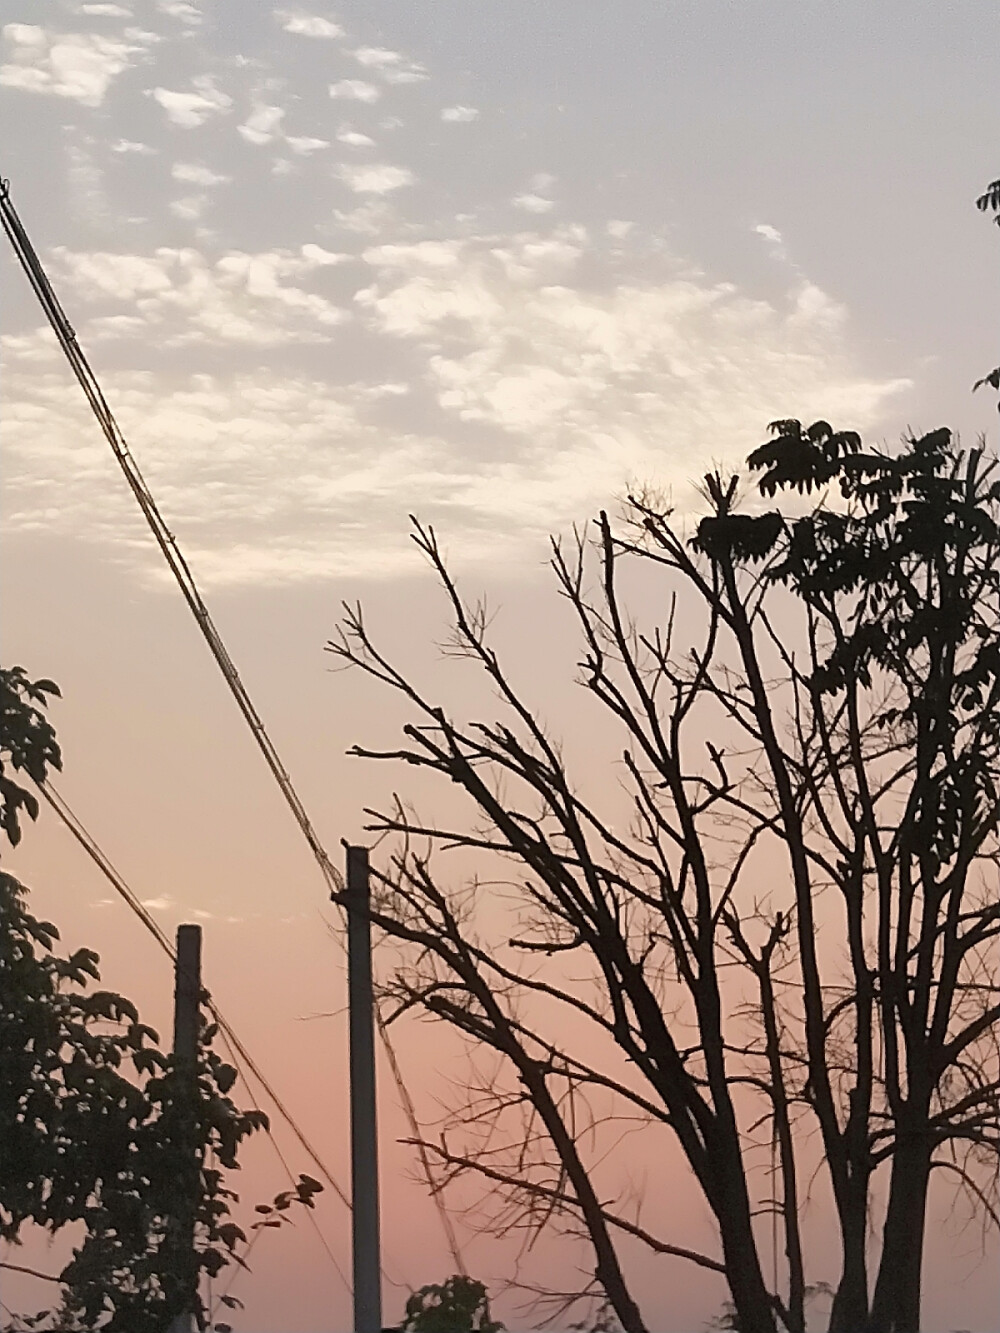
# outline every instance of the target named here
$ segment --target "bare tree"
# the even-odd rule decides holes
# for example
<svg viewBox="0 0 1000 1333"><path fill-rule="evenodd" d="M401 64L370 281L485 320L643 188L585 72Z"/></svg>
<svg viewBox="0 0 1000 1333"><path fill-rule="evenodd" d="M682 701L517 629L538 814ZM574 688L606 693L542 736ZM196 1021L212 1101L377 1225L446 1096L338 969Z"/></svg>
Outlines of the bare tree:
<svg viewBox="0 0 1000 1333"><path fill-rule="evenodd" d="M843 1251L830 1328L917 1333L928 1182L934 1166L951 1171L994 1223L997 1213L984 1166L998 1151L997 987L985 951L1000 931L995 873L1000 755L1000 482L982 447L962 455L946 431L907 441L896 455L863 450L857 434L787 420L749 460L763 495L819 490L819 503L737 513L738 478L706 477L707 513L689 542L667 512L647 498L633 496L621 534L602 513L589 540L553 545L553 572L582 634L581 682L621 728L631 819L621 828L569 775L562 751L512 684L488 638L485 606L466 606L446 567L433 530L416 525L415 537L450 599L455 651L479 665L503 705L497 721L463 723L413 684L375 647L359 608L350 608L331 652L402 694L417 712L399 749L355 754L403 761L450 779L470 800L476 819L462 828L421 821L405 804L372 816L371 830L402 837L382 877L372 919L402 950L383 990L391 1018L413 1008L446 1022L497 1058L431 1148L445 1167L444 1183L470 1173L486 1183L494 1228L535 1234L551 1223L585 1236L594 1253L594 1281L627 1333L645 1329L619 1253L624 1236L724 1275L736 1323L745 1333L802 1332L817 1263L803 1252L804 1173L823 1170L831 1188ZM703 1254L646 1230L636 1212L607 1201L598 1183L598 1151L615 1125L638 1124L671 1136L716 1220L719 1253ZM507 885L443 887L430 863L434 847L475 852ZM880 1263L869 1276L866 1246L876 1172L890 1173ZM628 579L642 569L658 575L660 619L648 626L632 613ZM764 1215L781 1236L784 1272L767 1282ZM771 1145L772 1171L756 1168L763 1145Z"/></svg>

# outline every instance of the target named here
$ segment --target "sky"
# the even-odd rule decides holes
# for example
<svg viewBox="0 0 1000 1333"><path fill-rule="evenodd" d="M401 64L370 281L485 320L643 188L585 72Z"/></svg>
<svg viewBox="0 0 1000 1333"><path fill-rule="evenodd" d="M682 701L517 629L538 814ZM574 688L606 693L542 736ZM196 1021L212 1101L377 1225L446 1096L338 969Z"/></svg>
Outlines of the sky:
<svg viewBox="0 0 1000 1333"><path fill-rule="evenodd" d="M594 0L353 0L335 7L136 0L134 4L7 0L0 53L3 177L116 416L328 847L362 837L363 814L406 780L344 757L349 744L390 740L404 715L364 682L332 671L323 651L344 600L362 599L384 642L443 691L465 688L437 650L444 609L408 537L408 514L434 523L465 587L490 591L513 671L528 680L555 727L571 731L580 716L567 682L575 656L545 568L547 534L566 532L639 482L664 490L683 515L698 502L692 483L712 464L737 465L775 417L823 418L881 442L948 423L968 438L997 428L994 403L970 384L997 362L998 236L973 201L1000 169L1000 16L990 3L598 3ZM67 762L60 790L164 927L202 920L211 990L321 1150L347 1180L343 962L322 884L155 550L108 449L10 253L2 256L2 660L57 679L65 697L52 708ZM108 983L130 994L168 1032L170 978L164 962L60 827L44 815L15 865L67 939L100 949ZM270 1235L241 1285L246 1333L346 1328L347 1296L311 1230L301 1224L294 1236ZM449 1256L401 1146L405 1128L383 1077L386 1268L412 1286L444 1276ZM977 1267L975 1242L942 1224L927 1300L928 1330L1000 1330L997 1254ZM658 1262L637 1276L651 1320L664 1331L700 1327L720 1306L718 1286ZM417 1030L407 1040L408 1076L430 1106L440 1071L430 1039ZM244 1193L256 1200L284 1183L262 1144L248 1156ZM320 1221L346 1268L347 1218L328 1197ZM468 1242L484 1276L501 1267L484 1239Z"/></svg>

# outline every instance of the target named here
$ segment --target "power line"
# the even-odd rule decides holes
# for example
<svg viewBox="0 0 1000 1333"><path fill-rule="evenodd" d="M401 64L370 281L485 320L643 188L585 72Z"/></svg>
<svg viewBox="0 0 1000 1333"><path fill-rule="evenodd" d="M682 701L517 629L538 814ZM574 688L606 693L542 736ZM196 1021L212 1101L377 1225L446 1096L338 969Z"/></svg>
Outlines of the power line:
<svg viewBox="0 0 1000 1333"><path fill-rule="evenodd" d="M332 899L343 890L343 879L331 861L309 819L304 806L216 628L194 578L172 532L168 528L117 423L10 198L9 181L0 178L0 216L4 230L112 450L128 484L238 706L323 875ZM376 1007L377 1026L414 1140L421 1141L420 1127L388 1033ZM434 1180L428 1155L421 1149L418 1156L453 1257L461 1272L464 1268L454 1229Z"/></svg>
<svg viewBox="0 0 1000 1333"><path fill-rule="evenodd" d="M38 789L58 816L130 908L139 918L171 960L175 962L175 950L168 937L138 898L51 782L47 782ZM311 1160L344 1205L350 1210L350 1200L301 1129L209 993L206 1005L225 1037L264 1090Z"/></svg>
<svg viewBox="0 0 1000 1333"><path fill-rule="evenodd" d="M162 553L274 777L333 893L343 888L341 876L328 857L298 795L224 645L176 541L159 512L154 499L104 397L103 393L12 203L8 181L0 179L0 214L5 232L75 374Z"/></svg>
<svg viewBox="0 0 1000 1333"><path fill-rule="evenodd" d="M209 993L205 991L205 1004L219 1028L255 1110L261 1109L245 1071L249 1069L304 1148L316 1168L328 1182L339 1199L350 1211L351 1205L349 1198L306 1137ZM42 795L129 907L139 918L171 960L176 961L176 951L169 938L128 885L67 803L50 783L37 784ZM308 1216L324 1250L349 1294L351 1289L349 1281L310 1209ZM295 1176L269 1125L266 1133L292 1187L297 1185Z"/></svg>

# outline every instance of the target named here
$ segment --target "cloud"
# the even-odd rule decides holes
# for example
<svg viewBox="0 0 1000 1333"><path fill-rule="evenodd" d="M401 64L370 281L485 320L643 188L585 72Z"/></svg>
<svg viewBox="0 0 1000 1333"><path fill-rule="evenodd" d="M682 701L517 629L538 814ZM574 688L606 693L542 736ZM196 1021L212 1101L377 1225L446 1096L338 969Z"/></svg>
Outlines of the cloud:
<svg viewBox="0 0 1000 1333"><path fill-rule="evenodd" d="M381 69L392 66L397 66L404 63L404 57L398 52L389 49L376 47L362 47L354 51L354 55L358 62L366 67Z"/></svg>
<svg viewBox="0 0 1000 1333"><path fill-rule="evenodd" d="M612 494L628 475L683 482L699 473L707 445L736 461L753 446L770 415L821 413L865 428L906 381L869 381L852 369L845 351L845 312L813 284L798 284L783 307L751 300L724 284L712 285L673 275L657 282L632 278L601 289L575 285L577 266L590 245L578 228L542 236L525 236L504 244L455 241L444 247L382 246L364 252L377 277L357 298L384 332L426 348L427 379L443 409L465 423L481 423L508 433L511 459L523 458L539 489L515 502L536 513L535 495L549 507L549 522L586 504L586 495Z"/></svg>
<svg viewBox="0 0 1000 1333"><path fill-rule="evenodd" d="M338 132L337 137L338 141L352 147L363 147L374 146L375 141L369 136L345 126Z"/></svg>
<svg viewBox="0 0 1000 1333"><path fill-rule="evenodd" d="M188 196L172 201L169 206L170 211L174 216L183 221L195 221L199 220L210 201L208 195L203 194L195 196Z"/></svg>
<svg viewBox="0 0 1000 1333"><path fill-rule="evenodd" d="M197 6L185 0L157 0L157 7L159 11L167 16L177 20L187 27L192 28L200 25L203 20L203 14Z"/></svg>
<svg viewBox="0 0 1000 1333"><path fill-rule="evenodd" d="M157 153L156 149L144 143L122 138L114 142L111 146L111 151L117 154L122 154L131 153L143 155L151 155Z"/></svg>
<svg viewBox="0 0 1000 1333"><path fill-rule="evenodd" d="M196 92L182 92L155 86L150 95L164 110L170 122L184 128L198 128L214 115L228 114L233 105L232 98L217 88L210 76L198 76L192 80Z"/></svg>
<svg viewBox="0 0 1000 1333"><path fill-rule="evenodd" d="M285 142L294 153L301 156L308 156L315 152L330 147L329 140L304 136L285 136Z"/></svg>
<svg viewBox="0 0 1000 1333"><path fill-rule="evenodd" d="M781 232L776 228L768 224L759 224L754 227L754 232L763 237L766 241L780 246L783 242L783 238Z"/></svg>
<svg viewBox="0 0 1000 1333"><path fill-rule="evenodd" d="M625 239L634 228L634 223L630 221L617 219L619 220L609 220L606 225L606 230L608 235L616 239Z"/></svg>
<svg viewBox="0 0 1000 1333"><path fill-rule="evenodd" d="M124 304L126 316L139 316L148 334L163 348L210 344L261 347L325 341L331 329L348 320L350 314L317 292L298 284L317 270L344 262L345 257L309 243L299 249L256 252L229 251L211 263L193 249L162 247L147 255L100 252L72 252L60 246L52 252L57 280L80 301L100 307L102 316L109 305ZM175 201L174 213L186 220L197 220L203 205L201 196ZM106 323L99 331L104 338L135 337L134 327Z"/></svg>
<svg viewBox="0 0 1000 1333"><path fill-rule="evenodd" d="M363 203L351 209L333 211L333 217L339 228L346 232L362 237L374 238L380 235L389 221L390 211L386 197L368 196Z"/></svg>
<svg viewBox="0 0 1000 1333"><path fill-rule="evenodd" d="M361 80L344 79L329 86L329 93L332 98L355 100L365 103L373 103L378 100L381 94L377 86Z"/></svg>
<svg viewBox="0 0 1000 1333"><path fill-rule="evenodd" d="M398 52L387 48L365 46L354 51L355 59L365 67L378 71L386 82L393 84L404 84L424 81L428 76L423 66Z"/></svg>
<svg viewBox="0 0 1000 1333"><path fill-rule="evenodd" d="M774 226L764 223L756 225L753 229L756 234L762 237L769 248L774 258L784 263L788 263L789 257L782 233Z"/></svg>
<svg viewBox="0 0 1000 1333"><path fill-rule="evenodd" d="M415 179L414 175L409 169L385 164L373 164L361 166L343 165L339 170L340 177L354 193L363 194L384 195L413 183Z"/></svg>
<svg viewBox="0 0 1000 1333"><path fill-rule="evenodd" d="M551 211L554 207L553 201L533 193L526 193L515 197L512 201L514 206L524 211L536 214L543 214Z"/></svg>
<svg viewBox="0 0 1000 1333"><path fill-rule="evenodd" d="M230 182L233 177L218 173L203 165L194 163L176 162L171 169L172 178L179 182L194 184L206 187Z"/></svg>
<svg viewBox="0 0 1000 1333"><path fill-rule="evenodd" d="M96 159L94 151L95 141L91 135L72 135L65 146L67 168L66 179L72 211L79 217L97 225L107 224L112 216L112 210L104 187L104 174Z"/></svg>
<svg viewBox="0 0 1000 1333"><path fill-rule="evenodd" d="M448 236L370 244L359 257L368 275L358 294L351 343L376 373L362 381L324 351L343 314L321 293L325 273L348 270L357 258L316 246L265 252L230 251L211 260L192 249L162 249L144 254L55 252L52 279L72 300L83 345L100 341L104 391L197 573L210 585L386 577L415 569L405 535L410 511L438 524L456 561L504 560L512 567L538 558L547 532L565 530L638 479L671 491L683 511L707 459L739 463L776 416L822 417L865 431L878 427L905 381L867 376L853 358L846 312L813 284L796 279L783 300L761 301L695 275L665 254L652 270L648 252L567 226L508 235ZM127 491L108 492L106 446L46 334L4 338L7 522L10 530L72 533L79 539L104 542L125 562L147 549ZM311 371L271 356L275 346L311 343L324 350ZM157 347L156 371L137 372L126 357L139 342Z"/></svg>
<svg viewBox="0 0 1000 1333"><path fill-rule="evenodd" d="M391 85L401 85L412 84L425 81L429 77L425 69L420 65L413 63L406 67L397 68L387 67L382 71L384 80Z"/></svg>
<svg viewBox="0 0 1000 1333"><path fill-rule="evenodd" d="M20 90L69 98L91 108L100 107L113 80L132 63L130 57L142 51L156 39L154 35L130 31L130 39L110 38L95 33L55 34L37 25L10 23L3 26L2 35L11 59L0 67L0 84Z"/></svg>
<svg viewBox="0 0 1000 1333"><path fill-rule="evenodd" d="M326 18L283 10L277 10L274 17L288 33L319 39L334 39L344 36L344 31L340 25Z"/></svg>
<svg viewBox="0 0 1000 1333"><path fill-rule="evenodd" d="M90 16L127 18L132 16L130 10L120 5L112 3L82 3L79 13Z"/></svg>
<svg viewBox="0 0 1000 1333"><path fill-rule="evenodd" d="M237 127L241 136L249 142L259 146L272 142L280 132L280 125L285 113L284 109L277 106L256 102L250 115L245 122Z"/></svg>
<svg viewBox="0 0 1000 1333"><path fill-rule="evenodd" d="M175 899L168 895L160 895L160 896L142 900L142 906L149 910L156 911L165 911L176 905Z"/></svg>
<svg viewBox="0 0 1000 1333"><path fill-rule="evenodd" d="M462 105L456 105L442 109L440 115L441 121L452 123L469 123L479 118L480 113L478 109Z"/></svg>

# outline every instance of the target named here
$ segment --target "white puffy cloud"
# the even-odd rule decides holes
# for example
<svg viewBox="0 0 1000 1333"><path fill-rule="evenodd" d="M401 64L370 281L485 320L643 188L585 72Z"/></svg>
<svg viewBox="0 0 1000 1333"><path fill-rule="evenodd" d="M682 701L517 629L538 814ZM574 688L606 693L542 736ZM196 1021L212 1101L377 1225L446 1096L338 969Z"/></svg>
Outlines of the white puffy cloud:
<svg viewBox="0 0 1000 1333"><path fill-rule="evenodd" d="M325 297L291 281L305 278L318 269L342 262L344 257L310 243L296 251L282 250L254 253L230 251L211 263L194 249L162 247L147 255L100 252L73 252L58 246L52 254L59 283L82 301L102 307L124 303L127 316L138 316L161 348L210 343L265 347L290 342L321 342L350 315ZM186 220L196 220L203 208L203 196L175 201L174 213ZM133 329L107 323L99 330L105 338L134 333Z"/></svg>
<svg viewBox="0 0 1000 1333"><path fill-rule="evenodd" d="M514 206L524 211L536 214L543 214L552 210L554 206L553 200L528 192L515 197L512 201Z"/></svg>
<svg viewBox="0 0 1000 1333"><path fill-rule="evenodd" d="M306 268L298 271L309 271L311 268L345 264L351 260L352 256L348 254L330 251L314 243L302 244L299 252Z"/></svg>
<svg viewBox="0 0 1000 1333"><path fill-rule="evenodd" d="M172 201L169 206L171 214L183 221L195 221L199 220L210 201L208 195L202 193L201 195L187 196Z"/></svg>
<svg viewBox="0 0 1000 1333"><path fill-rule="evenodd" d="M323 17L285 10L276 10L275 17L284 30L292 34L319 39L334 39L344 36L344 31L340 25Z"/></svg>
<svg viewBox="0 0 1000 1333"><path fill-rule="evenodd" d="M377 86L362 80L343 79L329 86L329 93L332 98L339 99L355 100L365 103L372 103L378 100L381 94Z"/></svg>
<svg viewBox="0 0 1000 1333"><path fill-rule="evenodd" d="M197 76L192 81L195 91L185 92L156 87L151 92L151 96L164 110L170 122L184 128L198 128L214 115L228 114L233 105L232 98L216 87L215 82L208 76Z"/></svg>
<svg viewBox="0 0 1000 1333"><path fill-rule="evenodd" d="M187 28L193 28L199 26L203 20L203 15L201 11L196 5L185 0L157 0L157 7L160 12L179 21Z"/></svg>
<svg viewBox="0 0 1000 1333"><path fill-rule="evenodd" d="M365 46L355 50L354 55L358 62L367 68L373 69L379 72L386 82L394 84L403 84L424 81L428 76L423 66L396 51L385 48Z"/></svg>
<svg viewBox="0 0 1000 1333"><path fill-rule="evenodd" d="M279 135L281 122L285 113L284 108L259 102L255 102L252 112L245 122L237 127L241 136L249 142L259 146L272 142Z"/></svg>
<svg viewBox="0 0 1000 1333"><path fill-rule="evenodd" d="M211 261L192 249L160 249L147 254L54 253L53 281L74 300L82 342L102 342L103 386L135 453L198 572L210 584L391 576L414 567L406 543L407 512L435 521L455 559L537 560L545 534L585 517L635 480L656 483L683 509L708 461L740 462L775 416L821 416L864 431L882 425L890 399L906 382L867 377L852 359L846 313L814 285L797 279L781 301L752 300L728 284L711 283L663 256L652 272L648 254L570 226L508 234L371 242L360 257L368 276L358 295L353 341L370 346L371 380L340 378L337 356L310 372L295 364L270 367L271 349L282 343L326 343L344 315L320 293L323 272L357 260L317 245L257 253L230 251ZM141 533L127 494L109 493L105 443L60 363L50 334L5 337L8 524L15 529L43 529L111 543L121 559L135 559ZM139 341L158 347L156 369L141 373L116 365L116 351ZM185 346L197 347L199 374L191 374Z"/></svg>
<svg viewBox="0 0 1000 1333"><path fill-rule="evenodd" d="M763 238L775 258L782 262L787 262L788 254L782 233L772 225L764 223L756 225L753 229L755 233Z"/></svg>
<svg viewBox="0 0 1000 1333"><path fill-rule="evenodd" d="M113 213L105 189L104 174L98 162L94 151L95 143L90 135L73 136L65 143L67 194L76 215L98 225L107 224Z"/></svg>
<svg viewBox="0 0 1000 1333"><path fill-rule="evenodd" d="M368 195L364 202L350 209L333 211L333 216L339 228L356 236L373 238L381 235L389 220L390 210L387 198Z"/></svg>
<svg viewBox="0 0 1000 1333"><path fill-rule="evenodd" d="M111 151L117 154L125 154L130 153L142 155L150 155L155 154L157 150L150 145L140 142L122 138L114 142L111 146Z"/></svg>
<svg viewBox="0 0 1000 1333"><path fill-rule="evenodd" d="M388 83L394 85L402 85L423 82L429 77L425 69L418 64L413 63L404 67L386 67L382 72L384 80Z"/></svg>
<svg viewBox="0 0 1000 1333"><path fill-rule="evenodd" d="M452 123L468 123L478 119L480 114L478 109L463 105L455 105L441 109L440 117L442 121Z"/></svg>
<svg viewBox="0 0 1000 1333"><path fill-rule="evenodd" d="M252 373L182 375L169 381L139 372L107 373L102 383L127 439L196 572L209 585L272 582L350 575L377 578L409 565L408 541L399 510L402 492L459 499L470 478L454 468L435 440L400 430L391 434L363 417L373 404L396 395L397 385L333 386L315 378L260 369ZM112 542L118 559L141 561L149 550L128 489L108 484L114 473L107 446L81 395L60 370L55 373L26 375L15 383L18 398L0 425L8 460L6 522L12 531L71 531L90 540Z"/></svg>
<svg viewBox="0 0 1000 1333"><path fill-rule="evenodd" d="M44 364L54 365L62 354L54 333L50 325L46 324L29 333L0 335L0 348L5 359L16 361L19 366L36 366Z"/></svg>
<svg viewBox="0 0 1000 1333"><path fill-rule="evenodd" d="M90 16L127 18L131 17L131 11L123 6L113 3L82 3L80 7L79 13Z"/></svg>
<svg viewBox="0 0 1000 1333"><path fill-rule="evenodd" d="M130 57L145 50L155 39L155 35L130 31L127 37L106 37L96 33L55 34L38 25L9 23L2 28L5 49L10 58L0 66L0 84L27 91L69 98L89 107L100 107L113 80L132 63Z"/></svg>
<svg viewBox="0 0 1000 1333"><path fill-rule="evenodd" d="M376 47L362 47L355 50L354 55L358 62L367 67L380 69L405 63L405 58L398 52L389 49Z"/></svg>
<svg viewBox="0 0 1000 1333"><path fill-rule="evenodd" d="M409 169L387 164L356 165L342 165L338 173L342 179L354 193L363 194L384 195L413 183L415 179L414 175Z"/></svg>
<svg viewBox="0 0 1000 1333"><path fill-rule="evenodd" d="M352 147L364 147L373 146L375 142L371 137L365 134L347 127L343 127L337 134L337 141Z"/></svg>
<svg viewBox="0 0 1000 1333"><path fill-rule="evenodd" d="M802 282L781 307L743 297L731 286L672 276L657 282L629 279L601 289L576 285L575 270L589 243L578 228L544 236L524 236L503 242L453 241L445 245L374 246L363 254L377 278L356 297L384 332L426 348L426 377L443 409L465 423L483 422L509 433L512 457L526 457L525 486L530 472L555 521L602 492L607 498L630 476L684 483L701 469L707 452L737 461L754 445L767 421L786 414L822 414L863 428L876 420L885 402L905 381L870 381L853 369L845 350L845 312L816 287Z"/></svg>
<svg viewBox="0 0 1000 1333"><path fill-rule="evenodd" d="M179 182L193 184L206 187L230 182L233 177L218 173L201 164L181 162L175 162L171 169L172 178Z"/></svg>
<svg viewBox="0 0 1000 1333"><path fill-rule="evenodd" d="M776 228L768 224L759 224L754 227L755 233L761 236L768 242L779 245L784 241L781 232Z"/></svg>
<svg viewBox="0 0 1000 1333"><path fill-rule="evenodd" d="M328 140L306 136L286 136L284 141L293 152L300 156L308 156L313 153L329 147L330 145Z"/></svg>

